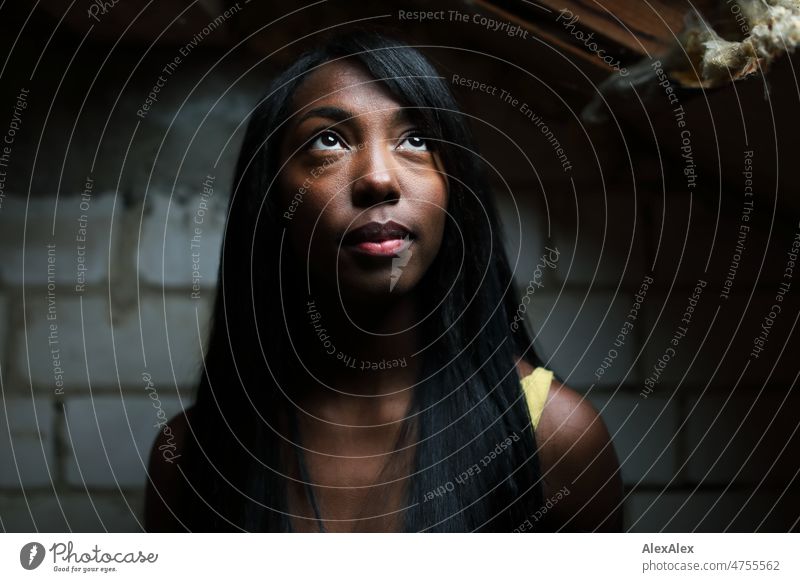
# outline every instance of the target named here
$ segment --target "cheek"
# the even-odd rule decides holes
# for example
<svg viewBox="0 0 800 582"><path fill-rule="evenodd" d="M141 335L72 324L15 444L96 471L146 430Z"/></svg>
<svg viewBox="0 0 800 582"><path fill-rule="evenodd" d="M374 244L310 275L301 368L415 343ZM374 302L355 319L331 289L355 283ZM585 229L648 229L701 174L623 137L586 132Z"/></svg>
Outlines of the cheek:
<svg viewBox="0 0 800 582"><path fill-rule="evenodd" d="M282 191L287 205L294 205L294 211L289 220L284 214L283 224L287 230L285 257L297 261L300 271L309 273L316 278L335 280L334 270L337 261L338 241L342 221L340 217L348 202L342 189L345 182L339 172L335 172L330 168L325 173L314 176L308 172L303 171L288 175L282 182Z"/></svg>
<svg viewBox="0 0 800 582"><path fill-rule="evenodd" d="M413 207L420 230L420 244L418 248L419 254L415 262L421 276L430 266L439 254L442 244L448 214L447 213L449 197L447 182L441 173L434 171L427 171L423 174L417 176L413 188L409 188L408 192L413 199L408 203Z"/></svg>
<svg viewBox="0 0 800 582"><path fill-rule="evenodd" d="M447 182L443 174L432 171L425 181L418 187L417 191L423 194L419 196L420 204L420 210L424 216L425 229L431 239L430 242L438 252L446 221L449 196Z"/></svg>
<svg viewBox="0 0 800 582"><path fill-rule="evenodd" d="M288 212L282 214L285 224L290 232L298 231L313 230L316 222L316 229L323 228L326 218L336 213L338 208L344 202L342 197L341 190L343 182L336 173L331 170L315 175L311 172L300 169L289 171L281 175L280 186L282 204Z"/></svg>

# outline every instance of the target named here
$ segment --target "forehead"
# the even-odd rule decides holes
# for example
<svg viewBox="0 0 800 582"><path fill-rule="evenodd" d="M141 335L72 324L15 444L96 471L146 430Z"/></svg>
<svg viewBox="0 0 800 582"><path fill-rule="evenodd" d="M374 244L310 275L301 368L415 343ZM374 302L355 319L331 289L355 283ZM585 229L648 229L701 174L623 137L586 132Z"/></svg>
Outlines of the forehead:
<svg viewBox="0 0 800 582"><path fill-rule="evenodd" d="M402 107L401 103L391 93L383 83L373 78L365 68L359 64L348 60L341 60L324 64L306 77L301 83L293 96L292 105L292 113L301 113L309 109L324 106L335 106L355 114L361 114L384 109L388 115Z"/></svg>

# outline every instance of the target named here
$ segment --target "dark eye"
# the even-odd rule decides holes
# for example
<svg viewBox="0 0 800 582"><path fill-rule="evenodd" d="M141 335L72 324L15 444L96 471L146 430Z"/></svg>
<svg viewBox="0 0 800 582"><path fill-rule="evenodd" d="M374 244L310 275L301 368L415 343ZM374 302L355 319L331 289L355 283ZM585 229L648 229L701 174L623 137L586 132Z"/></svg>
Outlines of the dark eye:
<svg viewBox="0 0 800 582"><path fill-rule="evenodd" d="M413 134L403 138L398 146L398 149L404 149L412 151L428 151L427 141L423 137Z"/></svg>
<svg viewBox="0 0 800 582"><path fill-rule="evenodd" d="M342 150L347 149L342 139L336 134L330 131L323 131L314 138L309 145L309 149L316 150Z"/></svg>

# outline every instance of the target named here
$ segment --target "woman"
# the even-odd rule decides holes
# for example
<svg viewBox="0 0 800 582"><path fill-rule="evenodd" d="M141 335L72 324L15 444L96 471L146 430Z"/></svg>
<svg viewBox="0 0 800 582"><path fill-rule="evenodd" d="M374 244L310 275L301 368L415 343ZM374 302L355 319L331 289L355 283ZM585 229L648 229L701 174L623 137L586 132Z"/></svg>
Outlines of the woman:
<svg viewBox="0 0 800 582"><path fill-rule="evenodd" d="M620 528L621 489L618 464L606 429L594 409L539 364L524 326L510 325L519 300L501 244L500 228L480 158L446 83L418 51L374 33L350 33L304 55L274 82L251 116L238 161L225 233L213 327L196 405L171 421L168 435L180 450L167 458L160 454L167 437L162 432L152 451L145 523L148 530L235 531L444 531L611 530Z"/></svg>

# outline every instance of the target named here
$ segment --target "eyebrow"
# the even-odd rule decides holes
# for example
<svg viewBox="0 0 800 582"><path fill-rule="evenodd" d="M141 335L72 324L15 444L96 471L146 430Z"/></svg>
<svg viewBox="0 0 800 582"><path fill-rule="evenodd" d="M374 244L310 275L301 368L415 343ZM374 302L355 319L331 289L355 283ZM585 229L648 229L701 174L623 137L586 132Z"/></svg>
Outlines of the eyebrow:
<svg viewBox="0 0 800 582"><path fill-rule="evenodd" d="M323 106L309 110L296 120L296 125L300 125L304 120L314 117L323 117L331 119L339 123L347 121L356 117L354 113L337 107L329 106ZM407 112L405 108L400 108L392 115L392 122L395 123L410 120L411 116Z"/></svg>
<svg viewBox="0 0 800 582"><path fill-rule="evenodd" d="M323 117L331 119L338 122L343 122L355 116L350 112L337 107L328 106L324 106L311 109L301 116L297 121L297 125L301 124L305 120L312 117Z"/></svg>

